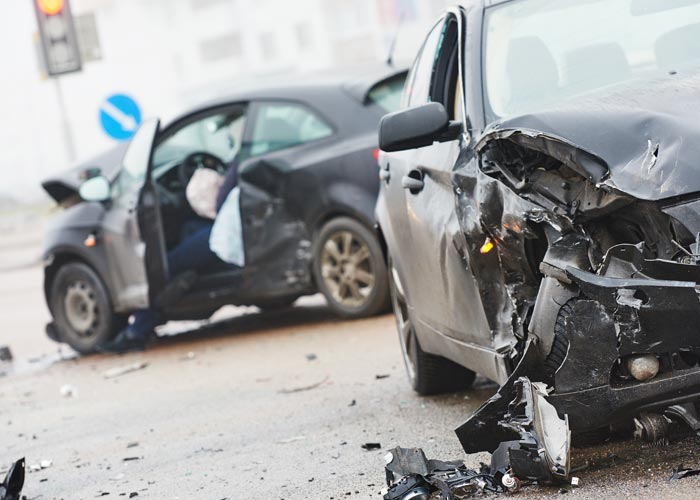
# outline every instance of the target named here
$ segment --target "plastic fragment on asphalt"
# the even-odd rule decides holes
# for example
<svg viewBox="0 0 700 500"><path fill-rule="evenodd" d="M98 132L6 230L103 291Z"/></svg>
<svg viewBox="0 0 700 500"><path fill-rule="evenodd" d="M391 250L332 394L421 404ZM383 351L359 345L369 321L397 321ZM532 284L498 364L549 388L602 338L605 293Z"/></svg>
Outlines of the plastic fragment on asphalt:
<svg viewBox="0 0 700 500"><path fill-rule="evenodd" d="M674 473L670 479L670 481L676 481L688 477L696 476L700 475L700 469L694 469L684 468L681 464L674 472Z"/></svg>
<svg viewBox="0 0 700 500"><path fill-rule="evenodd" d="M9 362L13 360L13 356L9 347L7 346L0 346L0 362Z"/></svg>
<svg viewBox="0 0 700 500"><path fill-rule="evenodd" d="M381 444L379 443L373 442L369 442L361 445L363 449L368 451L381 449Z"/></svg>
<svg viewBox="0 0 700 500"><path fill-rule="evenodd" d="M20 500L20 496L25 480L25 459L21 458L14 463L9 469L7 474L2 483L0 483L0 500Z"/></svg>
<svg viewBox="0 0 700 500"><path fill-rule="evenodd" d="M316 383L304 386L289 388L282 389L278 392L281 394L289 394L311 390L319 387L329 380L327 376L324 379Z"/></svg>
<svg viewBox="0 0 700 500"><path fill-rule="evenodd" d="M576 477L572 477L571 480L571 485L574 486L579 486L580 484L580 478Z"/></svg>
<svg viewBox="0 0 700 500"><path fill-rule="evenodd" d="M289 444L295 442L301 441L306 439L306 437L304 436L296 436L281 440L276 443L281 444Z"/></svg>
<svg viewBox="0 0 700 500"><path fill-rule="evenodd" d="M103 373L103 377L106 379L110 379L119 377L132 372L144 369L148 366L148 362L137 362L132 364L116 367L108 370Z"/></svg>
<svg viewBox="0 0 700 500"><path fill-rule="evenodd" d="M77 398L78 396L78 391L76 387L72 385L68 384L63 384L65 385L61 386L59 391L61 396L65 397L66 398Z"/></svg>

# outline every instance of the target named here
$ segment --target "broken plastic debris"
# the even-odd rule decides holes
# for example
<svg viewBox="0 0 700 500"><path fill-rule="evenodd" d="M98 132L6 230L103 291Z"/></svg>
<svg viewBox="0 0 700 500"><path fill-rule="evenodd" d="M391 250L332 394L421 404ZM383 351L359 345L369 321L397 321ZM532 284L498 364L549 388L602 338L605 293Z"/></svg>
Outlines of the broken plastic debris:
<svg viewBox="0 0 700 500"><path fill-rule="evenodd" d="M681 464L676 470L670 479L672 481L676 481L688 477L696 476L700 475L700 469L694 469L684 468Z"/></svg>
<svg viewBox="0 0 700 500"><path fill-rule="evenodd" d="M296 436L278 441L278 444L287 444L299 441L305 440L307 438L304 436Z"/></svg>
<svg viewBox="0 0 700 500"><path fill-rule="evenodd" d="M395 448L391 453L393 460L387 464L385 470L388 489L384 495L384 500L428 500L435 492L441 495L437 498L444 499L462 498L482 492L500 492L511 491L502 484L504 473L491 474L487 466L482 466L482 470L478 471L467 468L462 461L445 462L437 460L428 460L422 450L416 449ZM511 477L507 479L506 483L512 484L513 491L521 486L519 480Z"/></svg>
<svg viewBox="0 0 700 500"><path fill-rule="evenodd" d="M0 482L0 500L20 500L21 491L24 485L25 477L25 459L21 458L14 463L10 468L5 478L1 484Z"/></svg>
<svg viewBox="0 0 700 500"><path fill-rule="evenodd" d="M367 451L381 449L381 444L379 443L373 442L369 442L361 445L362 448Z"/></svg>
<svg viewBox="0 0 700 500"><path fill-rule="evenodd" d="M28 468L30 472L36 472L45 469L50 468L52 465L52 460L45 459L43 460L42 460L38 463L29 465Z"/></svg>
<svg viewBox="0 0 700 500"><path fill-rule="evenodd" d="M61 396L65 397L66 398L77 398L78 396L78 391L76 387L72 385L68 384L64 384L60 389L59 391Z"/></svg>
<svg viewBox="0 0 700 500"><path fill-rule="evenodd" d="M195 352L190 351L185 355L180 358L181 361L186 361L193 360L197 357L196 356Z"/></svg>
<svg viewBox="0 0 700 500"><path fill-rule="evenodd" d="M316 383L310 385L280 390L279 393L284 394L289 394L306 391L314 389L324 384L328 379L326 376L324 379Z"/></svg>
<svg viewBox="0 0 700 500"><path fill-rule="evenodd" d="M7 346L0 346L0 362L9 362L13 360L13 357L10 348Z"/></svg>
<svg viewBox="0 0 700 500"><path fill-rule="evenodd" d="M136 371L146 368L149 364L146 362L137 362L131 364L113 368L108 370L103 373L104 378L109 379L114 378Z"/></svg>

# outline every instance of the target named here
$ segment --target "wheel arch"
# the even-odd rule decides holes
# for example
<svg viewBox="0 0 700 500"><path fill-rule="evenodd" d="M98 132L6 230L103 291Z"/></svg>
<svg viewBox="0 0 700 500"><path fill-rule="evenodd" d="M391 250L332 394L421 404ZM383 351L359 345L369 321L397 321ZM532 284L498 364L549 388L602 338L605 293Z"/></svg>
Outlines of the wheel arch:
<svg viewBox="0 0 700 500"><path fill-rule="evenodd" d="M114 305L114 298L110 285L98 268L88 257L73 249L59 249L49 253L45 258L44 277L44 295L47 306L51 309L50 300L50 293L53 282L59 270L64 266L70 263L80 263L89 267L98 277L103 283L111 301Z"/></svg>

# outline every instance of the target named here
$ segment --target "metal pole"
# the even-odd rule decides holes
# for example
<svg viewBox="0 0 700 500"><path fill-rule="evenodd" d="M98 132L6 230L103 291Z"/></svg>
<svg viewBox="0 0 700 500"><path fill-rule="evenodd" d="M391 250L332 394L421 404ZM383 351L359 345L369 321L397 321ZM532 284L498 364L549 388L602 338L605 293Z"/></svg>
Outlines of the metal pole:
<svg viewBox="0 0 700 500"><path fill-rule="evenodd" d="M76 153L73 135L71 125L69 120L65 103L65 100L59 77L52 77L55 87L58 100L59 110L61 117L62 127L61 125L65 150L70 163L74 163L76 160Z"/></svg>

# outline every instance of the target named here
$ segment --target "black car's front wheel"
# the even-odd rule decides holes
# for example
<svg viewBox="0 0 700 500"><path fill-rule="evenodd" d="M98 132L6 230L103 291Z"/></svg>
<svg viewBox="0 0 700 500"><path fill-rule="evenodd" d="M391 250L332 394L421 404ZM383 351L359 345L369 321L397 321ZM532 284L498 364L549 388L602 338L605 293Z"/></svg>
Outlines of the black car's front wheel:
<svg viewBox="0 0 700 500"><path fill-rule="evenodd" d="M445 358L425 352L421 347L410 318L406 297L396 270L390 259L389 264L391 301L395 316L401 349L408 377L412 387L418 393L422 395L431 395L468 389L472 384L476 375L473 371L467 369Z"/></svg>
<svg viewBox="0 0 700 500"><path fill-rule="evenodd" d="M49 304L60 339L80 353L91 353L100 345L111 339L127 322L125 317L114 314L109 295L102 281L92 268L80 262L72 262L64 265L57 271L50 287Z"/></svg>
<svg viewBox="0 0 700 500"><path fill-rule="evenodd" d="M313 270L317 285L334 311L339 315L346 318L357 318L370 316L389 309L388 277L382 251L375 234L356 220L346 217L338 217L325 224L318 233L315 241Z"/></svg>

